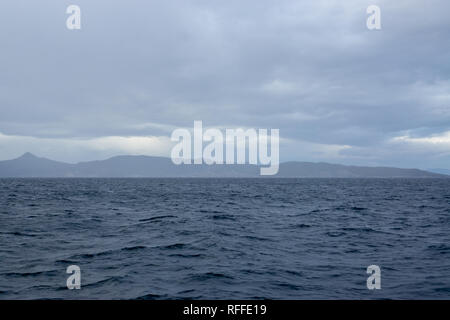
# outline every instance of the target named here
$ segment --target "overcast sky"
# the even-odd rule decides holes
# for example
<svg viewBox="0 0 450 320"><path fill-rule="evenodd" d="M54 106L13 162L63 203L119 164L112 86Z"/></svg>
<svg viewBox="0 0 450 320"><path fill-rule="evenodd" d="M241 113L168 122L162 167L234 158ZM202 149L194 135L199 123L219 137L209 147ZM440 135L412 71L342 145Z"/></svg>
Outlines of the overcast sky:
<svg viewBox="0 0 450 320"><path fill-rule="evenodd" d="M37 1L1 0L0 7L0 159L12 159L28 151L37 155L70 162L99 159L121 154L170 155L170 133L177 127L192 128L194 120L202 120L205 127L234 128L280 128L280 160L321 161L348 164L450 169L450 2L446 0L309 0L180 0L176 1L98 0L43 0ZM366 28L366 8L372 4L380 5L382 30L372 32ZM71 3L81 7L81 30L68 30L66 9Z"/></svg>

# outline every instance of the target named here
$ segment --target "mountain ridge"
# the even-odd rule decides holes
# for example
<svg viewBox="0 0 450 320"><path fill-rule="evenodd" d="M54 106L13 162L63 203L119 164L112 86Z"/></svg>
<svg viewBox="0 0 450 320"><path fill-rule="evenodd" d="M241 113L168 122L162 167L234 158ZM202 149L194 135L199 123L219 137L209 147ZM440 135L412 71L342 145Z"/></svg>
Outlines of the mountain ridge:
<svg viewBox="0 0 450 320"><path fill-rule="evenodd" d="M227 177L260 177L259 172L260 166L247 164L241 165L174 165L170 158L140 155L120 155L103 160L85 161L72 164L40 157L28 152L15 159L0 161L0 177L6 178L59 177L93 177L144 177ZM409 169L390 167L374 167L356 166L318 162L311 162L289 161L280 164L280 169L277 175L270 177L291 178L450 178L448 175L416 169Z"/></svg>

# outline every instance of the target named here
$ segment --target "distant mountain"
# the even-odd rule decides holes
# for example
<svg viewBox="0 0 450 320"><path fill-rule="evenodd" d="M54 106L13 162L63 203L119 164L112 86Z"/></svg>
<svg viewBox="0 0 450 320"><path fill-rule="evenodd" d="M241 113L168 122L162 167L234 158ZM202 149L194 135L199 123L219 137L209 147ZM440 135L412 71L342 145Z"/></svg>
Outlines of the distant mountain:
<svg viewBox="0 0 450 320"><path fill-rule="evenodd" d="M230 166L220 165L213 166L205 165L175 165L170 158L145 156L118 156L103 160L97 161L81 162L77 164L70 164L51 160L44 158L38 157L30 153L26 153L20 157L12 160L0 161L0 177L113 177L250 177L259 175L259 167L251 165L234 165Z"/></svg>
<svg viewBox="0 0 450 320"><path fill-rule="evenodd" d="M174 165L170 158L143 156L119 156L104 160L69 164L38 157L30 153L26 153L19 158L0 162L0 177L259 177L259 166L253 165ZM279 173L273 177L294 178L404 178L449 178L449 176L416 169L405 169L386 167L369 167L349 166L325 163L297 162L288 162L280 164Z"/></svg>
<svg viewBox="0 0 450 320"><path fill-rule="evenodd" d="M435 168L433 169L427 169L427 171L440 174L449 175L450 177L450 169Z"/></svg>
<svg viewBox="0 0 450 320"><path fill-rule="evenodd" d="M417 169L404 169L389 167L373 167L349 166L336 164L322 163L298 162L287 162L280 165L278 177L316 177L351 178L430 178L444 178L447 176Z"/></svg>
<svg viewBox="0 0 450 320"><path fill-rule="evenodd" d="M16 159L4 161L0 161L0 177L61 177L70 176L69 173L73 171L76 165L73 165L37 157L30 153L27 153Z"/></svg>

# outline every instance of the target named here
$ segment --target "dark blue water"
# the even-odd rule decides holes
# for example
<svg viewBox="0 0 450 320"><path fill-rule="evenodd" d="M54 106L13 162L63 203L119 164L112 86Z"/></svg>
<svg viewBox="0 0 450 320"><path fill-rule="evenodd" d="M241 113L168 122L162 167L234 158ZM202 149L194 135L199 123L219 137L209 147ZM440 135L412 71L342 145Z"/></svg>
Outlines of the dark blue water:
<svg viewBox="0 0 450 320"><path fill-rule="evenodd" d="M243 299L252 298L291 299L368 299L377 298L450 299L450 179L179 179L1 179L0 184L0 299L70 298L75 299L133 299L137 298L158 299ZM81 268L81 290L68 290L66 286L66 268L73 263ZM366 286L366 267L373 264L381 267L381 290L368 290Z"/></svg>

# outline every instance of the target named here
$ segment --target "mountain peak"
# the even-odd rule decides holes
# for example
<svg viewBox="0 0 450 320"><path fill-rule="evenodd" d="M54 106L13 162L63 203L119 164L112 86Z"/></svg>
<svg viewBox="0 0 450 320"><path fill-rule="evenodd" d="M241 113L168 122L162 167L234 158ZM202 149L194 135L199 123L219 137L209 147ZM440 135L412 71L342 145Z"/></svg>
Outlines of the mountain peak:
<svg viewBox="0 0 450 320"><path fill-rule="evenodd" d="M21 159L35 159L38 157L33 154L29 152L27 152L25 153L20 157L18 158Z"/></svg>

